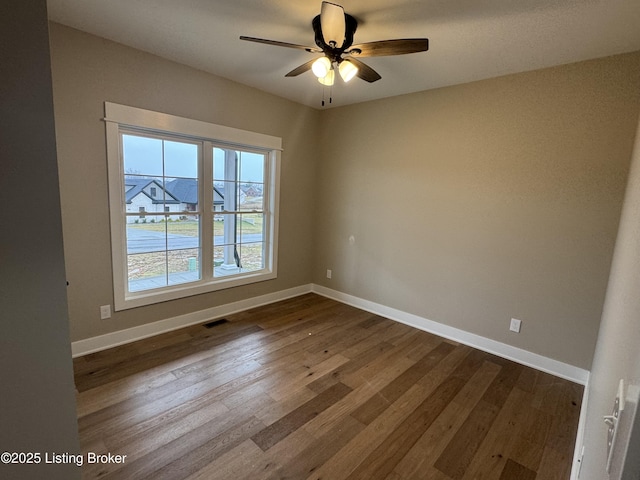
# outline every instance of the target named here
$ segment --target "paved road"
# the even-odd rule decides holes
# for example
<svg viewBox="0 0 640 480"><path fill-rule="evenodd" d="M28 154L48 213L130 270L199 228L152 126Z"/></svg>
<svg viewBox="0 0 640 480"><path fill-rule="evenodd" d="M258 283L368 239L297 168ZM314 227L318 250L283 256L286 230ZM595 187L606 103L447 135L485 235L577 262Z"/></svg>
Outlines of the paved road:
<svg viewBox="0 0 640 480"><path fill-rule="evenodd" d="M198 238L190 236L174 234L168 234L135 228L127 228L127 254L144 253L171 250L189 249L198 247ZM259 242L263 240L261 234L243 234L240 240L243 243ZM224 243L223 236L216 236L214 239L214 245L220 245Z"/></svg>

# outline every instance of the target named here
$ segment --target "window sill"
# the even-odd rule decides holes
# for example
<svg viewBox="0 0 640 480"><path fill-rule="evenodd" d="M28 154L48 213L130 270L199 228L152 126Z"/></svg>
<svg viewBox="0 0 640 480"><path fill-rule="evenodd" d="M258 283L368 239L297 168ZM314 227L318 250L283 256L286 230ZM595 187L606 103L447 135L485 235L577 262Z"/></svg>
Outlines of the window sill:
<svg viewBox="0 0 640 480"><path fill-rule="evenodd" d="M245 274L239 274L235 273L227 278L219 277L212 279L186 283L178 283L164 287L159 287L152 290L143 290L127 293L122 296L117 295L114 304L115 311L120 311L129 309L187 297L255 283L270 280L277 278L276 272L262 270L255 272L248 272ZM153 279L144 279L139 282L153 282ZM184 273L179 275L189 275Z"/></svg>

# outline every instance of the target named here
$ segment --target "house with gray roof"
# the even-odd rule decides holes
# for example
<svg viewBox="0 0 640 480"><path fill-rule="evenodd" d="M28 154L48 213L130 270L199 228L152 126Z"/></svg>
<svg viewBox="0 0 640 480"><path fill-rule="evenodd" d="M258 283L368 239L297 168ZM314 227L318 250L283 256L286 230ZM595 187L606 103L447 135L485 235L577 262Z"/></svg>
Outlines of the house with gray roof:
<svg viewBox="0 0 640 480"><path fill-rule="evenodd" d="M127 216L127 223L144 222L153 220L158 221L163 217L153 217L147 218L147 215L159 214L169 212L178 212L182 211L180 200L164 188L160 179L147 178L131 176L125 177L125 191L126 213L138 213L138 216ZM169 217L173 220L179 219L179 215Z"/></svg>
<svg viewBox="0 0 640 480"><path fill-rule="evenodd" d="M169 181L164 184L160 178L149 178L133 176L126 176L125 181L126 213L138 213L137 217L130 215L127 219L128 223L144 222L153 220L158 222L162 219L178 220L191 212L196 211L198 202L198 187L196 179L184 178L179 178ZM224 197L220 190L214 186L214 211L222 211L224 203ZM152 214L163 214L175 211L176 215L157 217Z"/></svg>

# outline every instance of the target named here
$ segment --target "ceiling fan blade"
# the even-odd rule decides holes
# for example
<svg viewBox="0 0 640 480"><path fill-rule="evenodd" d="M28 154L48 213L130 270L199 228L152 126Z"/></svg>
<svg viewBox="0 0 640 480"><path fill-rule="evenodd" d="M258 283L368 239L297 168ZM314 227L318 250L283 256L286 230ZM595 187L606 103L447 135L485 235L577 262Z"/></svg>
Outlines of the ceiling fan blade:
<svg viewBox="0 0 640 480"><path fill-rule="evenodd" d="M300 74L304 73L312 68L312 64L318 59L315 58L297 67L291 71L286 74L285 77L292 77L300 75Z"/></svg>
<svg viewBox="0 0 640 480"><path fill-rule="evenodd" d="M306 50L307 52L319 53L323 51L318 48L283 42L258 38L245 36L239 36L240 40L248 41L270 45L284 47Z"/></svg>
<svg viewBox="0 0 640 480"><path fill-rule="evenodd" d="M345 39L346 26L345 13L343 7L329 2L323 1L322 3L320 17L321 28L325 44L330 45L334 43L336 47L341 48Z"/></svg>
<svg viewBox="0 0 640 480"><path fill-rule="evenodd" d="M353 45L347 53L351 53L360 57L388 56L395 55L400 55L427 51L429 47L429 42L427 38L417 38L415 39L401 39L377 41L355 45Z"/></svg>
<svg viewBox="0 0 640 480"><path fill-rule="evenodd" d="M381 76L374 70L370 67L364 63L352 57L348 60L355 65L358 69L356 76L370 83L374 82L381 79Z"/></svg>

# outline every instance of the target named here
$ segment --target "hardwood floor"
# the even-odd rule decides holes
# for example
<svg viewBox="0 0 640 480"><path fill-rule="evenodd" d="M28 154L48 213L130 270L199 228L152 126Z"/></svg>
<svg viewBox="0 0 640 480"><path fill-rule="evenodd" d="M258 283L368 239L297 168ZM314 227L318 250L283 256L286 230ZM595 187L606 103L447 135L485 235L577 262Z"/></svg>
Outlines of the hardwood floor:
<svg viewBox="0 0 640 480"><path fill-rule="evenodd" d="M339 303L311 294L226 317L226 321L194 326L74 360L79 428L83 452L127 455L124 464L85 464L82 468L85 479L312 479L569 480L583 387L552 376Z"/></svg>

